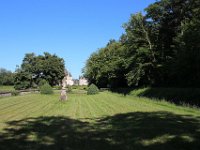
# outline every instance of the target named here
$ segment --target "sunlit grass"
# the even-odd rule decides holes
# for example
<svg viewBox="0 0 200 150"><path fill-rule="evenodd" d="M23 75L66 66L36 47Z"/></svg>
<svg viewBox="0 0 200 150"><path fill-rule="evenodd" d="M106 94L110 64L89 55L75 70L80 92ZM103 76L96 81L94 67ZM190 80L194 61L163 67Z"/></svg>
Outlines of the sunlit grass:
<svg viewBox="0 0 200 150"><path fill-rule="evenodd" d="M119 150L138 149L198 149L200 141L200 111L196 109L179 106L162 101L150 101L149 99L130 96L125 96L108 92L102 92L98 95L74 94L69 94L67 102L59 102L59 94L49 95L32 94L28 95L13 97L8 97L0 99L0 149L16 150L21 149L94 149L98 150L103 149L113 149Z"/></svg>
<svg viewBox="0 0 200 150"><path fill-rule="evenodd" d="M0 86L0 92L11 91L15 90L14 89L14 86Z"/></svg>

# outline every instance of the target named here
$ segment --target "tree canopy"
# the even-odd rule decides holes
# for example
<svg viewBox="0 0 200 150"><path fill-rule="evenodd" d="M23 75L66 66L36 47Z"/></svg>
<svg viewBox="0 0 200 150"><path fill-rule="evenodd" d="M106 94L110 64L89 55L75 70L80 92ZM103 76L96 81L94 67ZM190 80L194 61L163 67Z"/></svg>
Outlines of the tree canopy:
<svg viewBox="0 0 200 150"><path fill-rule="evenodd" d="M199 87L200 83L200 16L199 18L200 10L200 1L196 0L160 0L150 5L145 9L146 13L144 16L142 13L133 14L128 22L123 25L125 32L118 41L112 40L104 47L92 54L87 61L83 70L84 76L88 78L90 83L94 83L100 87L112 87L135 86L167 86L190 87Z"/></svg>
<svg viewBox="0 0 200 150"><path fill-rule="evenodd" d="M14 74L10 71L3 68L0 68L0 85L13 85L14 83Z"/></svg>
<svg viewBox="0 0 200 150"><path fill-rule="evenodd" d="M15 88L18 89L25 89L31 87L35 87L33 86L38 85L41 80L46 80L51 86L56 85L60 83L64 76L65 65L64 64L64 60L56 55L52 55L46 52L45 51L44 55L39 55L37 56L33 53L31 53L25 54L25 56L22 62L21 67L17 69L17 72L15 76Z"/></svg>

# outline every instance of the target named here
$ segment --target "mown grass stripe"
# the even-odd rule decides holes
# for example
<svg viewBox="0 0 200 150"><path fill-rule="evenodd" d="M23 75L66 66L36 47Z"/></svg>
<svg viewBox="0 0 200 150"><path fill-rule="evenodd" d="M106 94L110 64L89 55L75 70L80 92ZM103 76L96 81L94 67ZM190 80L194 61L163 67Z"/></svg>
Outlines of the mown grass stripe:
<svg viewBox="0 0 200 150"><path fill-rule="evenodd" d="M12 119L23 118L21 117L25 118L31 116L33 116L33 114L37 114L38 111L39 113L42 109L44 112L44 107L45 109L48 105L52 104L52 101L44 101L41 105L40 101L41 103L40 99L39 101L35 101L37 102L36 105L35 105L28 109L24 110L24 112L20 113L22 115L17 115Z"/></svg>
<svg viewBox="0 0 200 150"><path fill-rule="evenodd" d="M31 103L29 104L31 105L23 105L23 106L19 108L14 110L15 111L11 111L13 112L8 114L10 115L5 115L8 117L6 118L7 120L16 119L16 117L20 118L20 116L25 116L26 113L33 108L39 104L35 102L35 101Z"/></svg>
<svg viewBox="0 0 200 150"><path fill-rule="evenodd" d="M25 102L25 101L29 102L30 101L27 96L26 100L25 98L24 100L24 96L20 96L21 98L20 99L17 97L9 97L9 99L5 99L7 98L3 99L6 101L0 101L0 111L11 107L14 106L19 105Z"/></svg>
<svg viewBox="0 0 200 150"><path fill-rule="evenodd" d="M14 110L12 106L12 109L5 109L8 111L5 111L1 112L0 116L2 116L6 114L13 113L14 113L20 109L21 109L27 106L30 106L36 102L34 101L29 101L29 102L23 105L19 105L19 107L14 107Z"/></svg>

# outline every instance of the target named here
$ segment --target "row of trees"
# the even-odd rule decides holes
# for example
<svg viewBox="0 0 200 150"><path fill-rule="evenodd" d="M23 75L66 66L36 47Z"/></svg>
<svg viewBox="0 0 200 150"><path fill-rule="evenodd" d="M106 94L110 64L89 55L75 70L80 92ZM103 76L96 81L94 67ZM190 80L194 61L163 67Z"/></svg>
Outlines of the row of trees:
<svg viewBox="0 0 200 150"><path fill-rule="evenodd" d="M25 54L21 67L16 70L14 81L15 87L15 89L25 89L33 87L37 87L41 82L48 82L51 86L59 84L64 77L65 73L64 72L65 69L64 60L56 55L52 55L46 52L45 51L44 55L38 55L38 56L33 53L31 53Z"/></svg>
<svg viewBox="0 0 200 150"><path fill-rule="evenodd" d="M10 71L3 68L0 68L0 85L14 85L14 73L13 73Z"/></svg>
<svg viewBox="0 0 200 150"><path fill-rule="evenodd" d="M139 13L132 15L128 23L124 24L125 34L122 35L118 41L112 40L103 48L92 54L87 61L85 68L83 70L84 76L88 78L90 83L94 83L100 87L116 87L139 86L168 86L191 87L199 87L200 83L200 7L200 0L161 0L152 4L145 9L146 14Z"/></svg>

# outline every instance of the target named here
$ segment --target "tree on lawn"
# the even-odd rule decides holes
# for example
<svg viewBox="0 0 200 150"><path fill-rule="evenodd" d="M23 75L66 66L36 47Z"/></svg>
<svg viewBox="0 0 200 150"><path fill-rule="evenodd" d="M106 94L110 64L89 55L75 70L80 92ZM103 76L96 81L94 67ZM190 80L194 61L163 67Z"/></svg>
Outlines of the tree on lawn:
<svg viewBox="0 0 200 150"><path fill-rule="evenodd" d="M56 55L52 55L46 52L42 55L37 56L33 53L31 53L25 54L21 67L17 70L17 72L15 76L15 88L18 89L24 89L32 87L35 85L38 85L41 80L46 80L51 86L56 85L60 83L64 76L64 68L65 68L64 64L64 60Z"/></svg>

